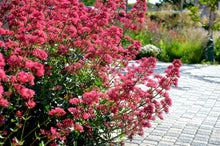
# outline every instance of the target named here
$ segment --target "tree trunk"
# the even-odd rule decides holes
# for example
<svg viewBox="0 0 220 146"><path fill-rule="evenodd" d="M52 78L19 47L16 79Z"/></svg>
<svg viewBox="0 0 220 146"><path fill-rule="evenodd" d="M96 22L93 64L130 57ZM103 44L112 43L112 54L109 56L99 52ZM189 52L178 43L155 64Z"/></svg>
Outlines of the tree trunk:
<svg viewBox="0 0 220 146"><path fill-rule="evenodd" d="M208 35L209 39L213 39L213 32L214 22L215 12L215 8L211 8L210 11L209 22L208 31Z"/></svg>

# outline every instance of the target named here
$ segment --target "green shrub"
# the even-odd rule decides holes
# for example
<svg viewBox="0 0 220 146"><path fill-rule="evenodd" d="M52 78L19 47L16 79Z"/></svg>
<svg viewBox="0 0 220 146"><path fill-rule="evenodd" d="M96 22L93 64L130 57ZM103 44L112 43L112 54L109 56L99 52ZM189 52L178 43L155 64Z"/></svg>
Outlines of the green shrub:
<svg viewBox="0 0 220 146"><path fill-rule="evenodd" d="M206 32L199 29L192 29L190 30L183 30L178 34L174 35L174 39L170 39L165 41L160 40L161 55L159 59L163 61L171 61L175 59L181 59L182 62L187 63L201 63L201 62L203 59L203 49L206 43L205 39L206 37Z"/></svg>
<svg viewBox="0 0 220 146"><path fill-rule="evenodd" d="M182 57L181 56L181 60L185 63L201 63L201 62L203 58L203 53L202 46L201 42L197 41L188 41L184 43L183 42L182 47L185 48L183 53L184 53Z"/></svg>
<svg viewBox="0 0 220 146"><path fill-rule="evenodd" d="M203 49L206 45L206 41L207 33L206 31L199 28L183 29L180 31L175 28L172 29L162 25L162 23L158 23L157 21L152 20L151 21L149 17L146 17L143 24L136 25L138 26L138 30L136 31L130 31L128 35L132 37L131 38L136 40L140 40L142 44L142 47L146 45L151 44L161 49L159 54L155 57L157 57L160 61L171 62L176 59L180 59L184 63L200 63L204 59L203 54ZM154 54L150 54L149 52L145 52L143 53L139 53L137 57L138 58L151 56L155 56Z"/></svg>
<svg viewBox="0 0 220 146"><path fill-rule="evenodd" d="M215 46L215 61L218 61L216 62L220 63L220 36L215 43L214 48Z"/></svg>

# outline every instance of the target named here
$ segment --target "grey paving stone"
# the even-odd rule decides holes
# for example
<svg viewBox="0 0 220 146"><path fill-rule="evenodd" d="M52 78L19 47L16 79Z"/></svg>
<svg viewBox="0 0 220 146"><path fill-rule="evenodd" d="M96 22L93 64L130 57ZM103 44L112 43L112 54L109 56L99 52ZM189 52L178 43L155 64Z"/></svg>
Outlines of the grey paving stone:
<svg viewBox="0 0 220 146"><path fill-rule="evenodd" d="M185 129L181 132L184 134L188 134L195 135L196 131L197 130L187 130Z"/></svg>
<svg viewBox="0 0 220 146"><path fill-rule="evenodd" d="M175 143L178 137L165 136L163 137L162 137L161 141L168 141L174 143Z"/></svg>
<svg viewBox="0 0 220 146"><path fill-rule="evenodd" d="M145 140L139 145L142 146L155 146L159 143L158 142L149 140Z"/></svg>
<svg viewBox="0 0 220 146"><path fill-rule="evenodd" d="M162 136L160 137L164 136L164 133L158 132L152 132L151 135L160 136Z"/></svg>
<svg viewBox="0 0 220 146"><path fill-rule="evenodd" d="M155 129L153 128L146 128L142 131L144 131L144 133L150 133Z"/></svg>
<svg viewBox="0 0 220 146"><path fill-rule="evenodd" d="M174 143L169 141L160 141L157 146L170 146L174 145Z"/></svg>
<svg viewBox="0 0 220 146"><path fill-rule="evenodd" d="M186 137L180 136L177 140L176 142L181 142L190 144L193 140L193 138L191 137Z"/></svg>
<svg viewBox="0 0 220 146"><path fill-rule="evenodd" d="M200 127L200 124L193 123L189 122L188 124L187 122L186 128L187 126L191 128L192 127Z"/></svg>
<svg viewBox="0 0 220 146"><path fill-rule="evenodd" d="M207 112L198 112L194 117L194 118L203 119L207 117Z"/></svg>
<svg viewBox="0 0 220 146"><path fill-rule="evenodd" d="M210 144L218 145L219 146L220 145L220 141L212 140L210 140L209 143Z"/></svg>
<svg viewBox="0 0 220 146"><path fill-rule="evenodd" d="M187 137L194 138L195 135L191 134L183 134L182 132L181 137Z"/></svg>
<svg viewBox="0 0 220 146"><path fill-rule="evenodd" d="M215 127L220 128L220 122L218 123L217 124L216 122Z"/></svg>
<svg viewBox="0 0 220 146"><path fill-rule="evenodd" d="M208 144L208 146L217 146L219 145L212 144Z"/></svg>
<svg viewBox="0 0 220 146"><path fill-rule="evenodd" d="M202 125L201 124L200 129L205 131L205 130L209 131L210 129L210 132L213 128L213 126L207 125Z"/></svg>
<svg viewBox="0 0 220 146"><path fill-rule="evenodd" d="M183 124L175 124L170 127L172 128L178 129L182 129L186 126Z"/></svg>
<svg viewBox="0 0 220 146"><path fill-rule="evenodd" d="M138 146L138 144L129 143L125 143L125 146Z"/></svg>
<svg viewBox="0 0 220 146"><path fill-rule="evenodd" d="M207 146L207 143L195 142L193 142L192 141L191 146Z"/></svg>
<svg viewBox="0 0 220 146"><path fill-rule="evenodd" d="M142 142L142 140L138 140L134 139L130 142L128 143L141 144Z"/></svg>
<svg viewBox="0 0 220 146"><path fill-rule="evenodd" d="M142 136L136 136L132 139L135 140L143 140L145 138Z"/></svg>
<svg viewBox="0 0 220 146"><path fill-rule="evenodd" d="M214 121L204 121L202 124L202 125L207 126L212 126L212 127L217 123Z"/></svg>
<svg viewBox="0 0 220 146"><path fill-rule="evenodd" d="M190 146L190 144L181 142L177 142L173 145L178 146Z"/></svg>
<svg viewBox="0 0 220 146"><path fill-rule="evenodd" d="M150 135L143 140L147 140L159 142L162 138L162 136Z"/></svg>
<svg viewBox="0 0 220 146"><path fill-rule="evenodd" d="M160 124L162 125L158 125L155 129L162 130L168 130L171 126L172 125Z"/></svg>
<svg viewBox="0 0 220 146"><path fill-rule="evenodd" d="M176 138L180 136L180 132L179 134L177 133L170 133L170 132L166 134L166 136L175 137L176 137Z"/></svg>
<svg viewBox="0 0 220 146"><path fill-rule="evenodd" d="M194 114L183 114L181 118L190 119L192 119L194 116Z"/></svg>
<svg viewBox="0 0 220 146"><path fill-rule="evenodd" d="M209 117L210 116L218 118L220 109L213 109L212 112L209 113Z"/></svg>
<svg viewBox="0 0 220 146"><path fill-rule="evenodd" d="M202 135L196 134L195 133L194 138L197 137L209 139L210 137L210 135Z"/></svg>
<svg viewBox="0 0 220 146"><path fill-rule="evenodd" d="M211 130L207 130L199 129L196 134L201 135L206 135L210 136L211 134Z"/></svg>
<svg viewBox="0 0 220 146"><path fill-rule="evenodd" d="M209 140L209 138L202 137L198 136L194 137L195 142L196 140L199 141L204 142L208 142Z"/></svg>

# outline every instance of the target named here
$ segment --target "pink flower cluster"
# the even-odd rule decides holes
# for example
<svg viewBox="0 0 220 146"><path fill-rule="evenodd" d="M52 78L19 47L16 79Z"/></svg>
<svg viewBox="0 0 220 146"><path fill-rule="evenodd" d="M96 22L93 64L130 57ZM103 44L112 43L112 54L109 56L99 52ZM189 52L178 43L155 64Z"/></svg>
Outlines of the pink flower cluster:
<svg viewBox="0 0 220 146"><path fill-rule="evenodd" d="M51 110L49 113L49 115L57 116L58 117L64 116L66 113L62 108L56 107L56 108Z"/></svg>

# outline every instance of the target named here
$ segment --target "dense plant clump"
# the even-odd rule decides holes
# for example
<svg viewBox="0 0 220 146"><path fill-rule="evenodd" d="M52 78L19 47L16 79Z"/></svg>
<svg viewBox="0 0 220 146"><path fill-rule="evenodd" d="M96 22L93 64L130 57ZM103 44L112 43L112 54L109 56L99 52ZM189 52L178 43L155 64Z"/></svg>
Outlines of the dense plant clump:
<svg viewBox="0 0 220 146"><path fill-rule="evenodd" d="M215 46L215 61L217 61L217 63L220 63L220 37L218 38L217 39L214 46Z"/></svg>
<svg viewBox="0 0 220 146"><path fill-rule="evenodd" d="M176 28L172 28L172 29L163 25L163 23L152 20L148 17L146 16L144 19L144 23L142 24L137 22L137 30L133 31L128 31L127 34L132 38L136 40L140 40L143 46L151 44L159 48L160 52L157 56L157 58L161 61L171 62L176 59L180 59L182 62L187 63L201 63L204 58L203 54L203 50L205 46L207 41L206 40L207 32L199 28L187 29L183 29L180 31ZM153 53L151 56L155 56Z"/></svg>
<svg viewBox="0 0 220 146"><path fill-rule="evenodd" d="M138 66L132 65L132 69L128 67L129 61L133 59L141 47L140 41L135 41L124 33L129 30L136 30L137 26L133 22L142 22L146 8L146 0L138 0L133 6L131 13L124 13L125 5L124 0L113 0L109 1L101 0L96 0L95 9L85 8L84 4L79 3L75 0L2 0L0 4L0 33L1 37L0 44L0 126L1 144L6 145L97 145L113 142L116 137L121 137L126 135L130 138L137 134L143 135L143 127L151 127L150 122L158 117L163 120L163 112L168 113L173 100L169 97L168 91L172 85L177 86L179 71L181 64L180 60L176 60L165 70L166 76L162 76L157 74L153 75L153 70L156 65L156 59L152 57L148 58L143 58L137 61ZM138 87L139 83L145 85L145 89ZM120 73L126 69L129 71L125 74ZM117 136L111 134L116 131ZM117 11L121 9L119 16ZM120 27L117 25L120 21Z"/></svg>

